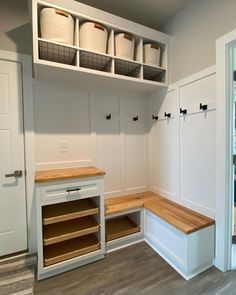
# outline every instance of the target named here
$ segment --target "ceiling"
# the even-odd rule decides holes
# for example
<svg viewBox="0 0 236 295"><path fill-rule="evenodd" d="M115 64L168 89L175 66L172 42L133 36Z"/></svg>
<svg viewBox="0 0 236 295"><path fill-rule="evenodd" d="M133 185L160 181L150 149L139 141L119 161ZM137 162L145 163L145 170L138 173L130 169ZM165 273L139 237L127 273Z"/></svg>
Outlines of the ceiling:
<svg viewBox="0 0 236 295"><path fill-rule="evenodd" d="M191 0L75 0L83 3L111 13L152 28L155 29L159 29L174 16Z"/></svg>

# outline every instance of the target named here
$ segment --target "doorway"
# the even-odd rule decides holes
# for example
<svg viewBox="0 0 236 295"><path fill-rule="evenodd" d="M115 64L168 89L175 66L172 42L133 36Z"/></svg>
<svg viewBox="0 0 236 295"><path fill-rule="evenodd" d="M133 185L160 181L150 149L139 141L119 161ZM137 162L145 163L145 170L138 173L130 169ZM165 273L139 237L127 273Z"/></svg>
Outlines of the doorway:
<svg viewBox="0 0 236 295"><path fill-rule="evenodd" d="M0 87L1 91L0 102L0 163L0 247L0 257L16 253L27 250L27 224L26 201L25 172L24 145L23 112L22 89L22 72L20 63L3 60L0 60Z"/></svg>

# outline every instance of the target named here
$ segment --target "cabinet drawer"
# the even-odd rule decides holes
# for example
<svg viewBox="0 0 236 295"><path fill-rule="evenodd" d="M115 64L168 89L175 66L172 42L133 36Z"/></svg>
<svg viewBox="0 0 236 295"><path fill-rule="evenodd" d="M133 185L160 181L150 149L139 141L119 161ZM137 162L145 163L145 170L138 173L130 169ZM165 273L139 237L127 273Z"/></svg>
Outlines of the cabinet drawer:
<svg viewBox="0 0 236 295"><path fill-rule="evenodd" d="M88 181L70 182L50 185L43 187L41 192L42 202L42 203L47 204L49 203L60 202L84 198L95 196L100 194L100 182L97 180L90 180Z"/></svg>

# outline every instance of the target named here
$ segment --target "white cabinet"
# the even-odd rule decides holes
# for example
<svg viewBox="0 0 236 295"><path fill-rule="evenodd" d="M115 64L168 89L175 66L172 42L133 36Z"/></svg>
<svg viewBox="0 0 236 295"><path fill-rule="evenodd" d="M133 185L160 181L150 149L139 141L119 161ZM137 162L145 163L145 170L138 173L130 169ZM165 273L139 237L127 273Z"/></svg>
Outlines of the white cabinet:
<svg viewBox="0 0 236 295"><path fill-rule="evenodd" d="M148 87L166 86L168 82L167 71L168 45L170 37L167 35L113 15L83 4L77 2L73 3L67 3L62 8L60 0L52 0L47 3L39 0L33 0L32 14L34 53L35 72L37 76L45 78L51 65L58 78L63 71L69 73L76 78L85 79L89 76L91 81L96 74L96 79L104 77L108 78L110 77L122 80L141 83L142 87L150 88ZM70 45L42 38L39 28L40 16L40 11L46 7L50 7L68 16L68 12L72 17L75 23L74 32L74 42ZM79 34L81 25L87 21L94 22L96 26L105 27L108 32L107 49L106 53L95 52L91 49L81 47ZM135 41L134 59L121 58L116 56L115 47L115 35L121 31L125 32L133 36ZM161 66L146 64L143 59L143 45L150 42L158 45L161 49Z"/></svg>
<svg viewBox="0 0 236 295"><path fill-rule="evenodd" d="M38 279L43 279L103 258L105 253L105 237L104 214L103 176L93 176L95 177L82 178L71 180L58 180L36 184L37 223L38 265Z"/></svg>
<svg viewBox="0 0 236 295"><path fill-rule="evenodd" d="M181 107L187 110L187 115L180 115L180 195L182 203L209 216L214 217L215 211L215 201L216 173L215 168L216 156L215 152L216 134L216 115L215 106L216 92L215 75L211 75L189 84L185 85L180 88L180 97ZM208 108L205 110L200 110L200 102Z"/></svg>
<svg viewBox="0 0 236 295"><path fill-rule="evenodd" d="M152 187L156 192L169 198L176 199L178 195L179 164L179 137L178 130L179 126L177 110L178 104L178 97L175 90L171 90L166 93L162 93L161 96L154 97L152 102L150 115L158 116L158 120L153 120L152 123L150 137L150 144L151 160L150 164L151 168L151 183ZM165 118L165 113L170 113L172 118Z"/></svg>

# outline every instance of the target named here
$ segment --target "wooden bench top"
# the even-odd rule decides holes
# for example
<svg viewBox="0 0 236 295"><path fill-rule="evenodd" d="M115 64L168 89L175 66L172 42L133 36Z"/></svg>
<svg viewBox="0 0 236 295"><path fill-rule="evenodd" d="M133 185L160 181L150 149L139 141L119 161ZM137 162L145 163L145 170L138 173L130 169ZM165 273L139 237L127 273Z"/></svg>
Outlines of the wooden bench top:
<svg viewBox="0 0 236 295"><path fill-rule="evenodd" d="M91 167L79 167L71 168L57 169L45 170L37 171L35 177L35 183L39 183L46 182L62 180L70 179L87 177L100 176L105 175L104 171L98 168L90 166Z"/></svg>
<svg viewBox="0 0 236 295"><path fill-rule="evenodd" d="M120 212L124 212L128 210L140 208L144 207L153 213L185 234L189 234L209 226L215 224L214 220L192 210L173 202L154 193L150 192L145 192L126 196L122 197L117 197L105 200L105 212L106 216L116 213Z"/></svg>
<svg viewBox="0 0 236 295"><path fill-rule="evenodd" d="M159 197L157 194L150 192L145 192L143 193L138 193L130 195L120 197L116 197L108 199L105 200L105 213L106 215L110 215L116 213L133 209L136 209L144 207L144 203L151 200L162 198L163 197Z"/></svg>
<svg viewBox="0 0 236 295"><path fill-rule="evenodd" d="M175 203L166 199L160 200L152 200L144 203L144 207L170 224L175 227L182 232L186 234L189 234L209 226L215 224L215 221L212 219L185 207Z"/></svg>

